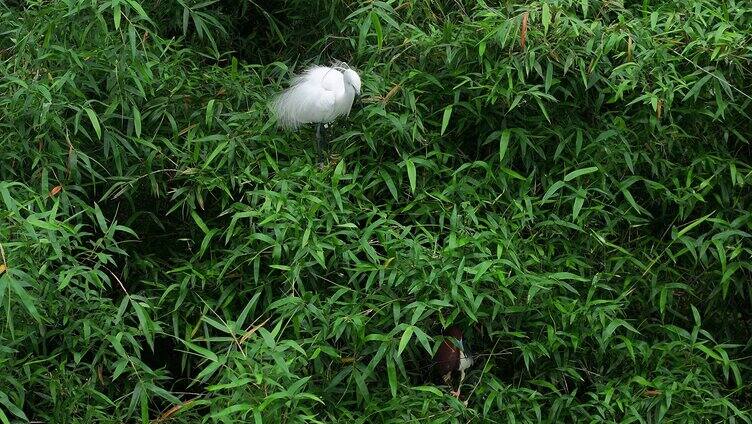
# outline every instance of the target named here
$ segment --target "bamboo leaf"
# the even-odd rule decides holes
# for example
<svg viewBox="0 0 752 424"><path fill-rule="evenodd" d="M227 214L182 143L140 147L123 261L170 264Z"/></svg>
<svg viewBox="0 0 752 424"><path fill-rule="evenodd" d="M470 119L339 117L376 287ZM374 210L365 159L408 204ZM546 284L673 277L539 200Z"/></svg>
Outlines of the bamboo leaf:
<svg viewBox="0 0 752 424"><path fill-rule="evenodd" d="M407 326L400 340L398 349L397 354L397 356L401 356L401 355L408 343L412 337L414 331L414 327L412 326Z"/></svg>
<svg viewBox="0 0 752 424"><path fill-rule="evenodd" d="M503 163L503 159L508 148L509 143L511 135L510 129L504 129L501 134L499 148L499 161Z"/></svg>
<svg viewBox="0 0 752 424"><path fill-rule="evenodd" d="M133 105L133 120L136 137L141 137L142 124L141 119L141 115L139 110L137 106Z"/></svg>
<svg viewBox="0 0 752 424"><path fill-rule="evenodd" d="M440 134L444 135L445 132L449 123L452 113L453 107L451 106L447 106L449 107L446 107L443 114L442 123Z"/></svg>
<svg viewBox="0 0 752 424"><path fill-rule="evenodd" d="M570 181L578 177L592 173L598 171L598 167L586 167L588 168L584 168L573 171L569 173L565 176L563 180L566 182Z"/></svg>
<svg viewBox="0 0 752 424"><path fill-rule="evenodd" d="M416 168L414 163L409 159L405 160L411 190L412 193L414 193L416 188Z"/></svg>
<svg viewBox="0 0 752 424"><path fill-rule="evenodd" d="M102 135L102 131L101 129L99 120L96 114L92 109L88 108L84 108L84 110L89 118L90 122L96 133L98 138L101 139Z"/></svg>
<svg viewBox="0 0 752 424"><path fill-rule="evenodd" d="M380 20L376 12L372 11L370 14L372 25L376 32L377 38L377 44L379 51L382 47L383 43L383 32Z"/></svg>
<svg viewBox="0 0 752 424"><path fill-rule="evenodd" d="M397 379L396 367L393 361L389 360L387 362L387 372L390 389L391 394L393 399L397 397L398 382Z"/></svg>

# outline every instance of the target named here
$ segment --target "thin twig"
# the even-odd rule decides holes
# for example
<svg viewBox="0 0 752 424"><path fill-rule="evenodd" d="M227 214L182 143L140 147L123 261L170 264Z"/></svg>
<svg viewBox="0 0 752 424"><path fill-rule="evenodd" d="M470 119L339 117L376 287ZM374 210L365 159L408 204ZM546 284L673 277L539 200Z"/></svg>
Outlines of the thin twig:
<svg viewBox="0 0 752 424"><path fill-rule="evenodd" d="M487 361L486 361L477 382L471 391L466 400L467 401L469 401L472 396L482 380L483 376L485 373L488 367L489 362ZM499 337L492 348L492 353L487 356L495 356L496 354L496 348L498 344L501 340ZM506 350L501 352L499 353L504 353Z"/></svg>
<svg viewBox="0 0 752 424"><path fill-rule="evenodd" d="M727 81L723 81L714 74L701 67L686 57L681 53L672 48L672 52L673 52L685 60L690 63L698 69L713 77L720 82L727 84L730 88L739 93L748 99L752 101L752 97L734 86Z"/></svg>
<svg viewBox="0 0 752 424"><path fill-rule="evenodd" d="M105 267L104 267L112 276L117 282L126 295L126 296L130 298L130 296L128 292L121 281L117 276L116 274L112 272L109 268Z"/></svg>
<svg viewBox="0 0 752 424"><path fill-rule="evenodd" d="M227 328L232 339L235 344L238 348L239 352L245 357L247 356L243 350L240 341L236 336L235 329L230 327L226 321L199 295L198 296L199 298L223 325Z"/></svg>

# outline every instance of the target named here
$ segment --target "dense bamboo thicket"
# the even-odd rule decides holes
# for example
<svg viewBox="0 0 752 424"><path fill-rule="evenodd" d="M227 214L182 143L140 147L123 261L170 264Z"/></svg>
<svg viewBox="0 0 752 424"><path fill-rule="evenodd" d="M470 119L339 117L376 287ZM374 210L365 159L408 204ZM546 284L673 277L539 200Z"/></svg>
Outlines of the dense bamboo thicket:
<svg viewBox="0 0 752 424"><path fill-rule="evenodd" d="M0 422L92 423L375 422L493 422L750 423L752 419L752 146L752 3L739 0L542 0L536 1L152 0L0 0ZM363 106L329 129L334 151L323 170L316 166L313 127L293 133L278 130L267 106L293 75L310 64L346 60L363 78ZM442 326L459 323L476 358L458 400L429 377L431 354L439 347Z"/></svg>

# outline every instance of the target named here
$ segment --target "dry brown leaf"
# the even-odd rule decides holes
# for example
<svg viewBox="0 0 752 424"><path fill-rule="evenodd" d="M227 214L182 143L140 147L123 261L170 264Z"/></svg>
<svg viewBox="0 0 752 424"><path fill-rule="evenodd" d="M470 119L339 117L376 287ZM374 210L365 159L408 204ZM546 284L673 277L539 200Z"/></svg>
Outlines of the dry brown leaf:
<svg viewBox="0 0 752 424"><path fill-rule="evenodd" d="M656 118L660 120L662 116L663 105L664 103L663 99L659 99L657 102L656 111Z"/></svg>
<svg viewBox="0 0 752 424"><path fill-rule="evenodd" d="M633 53L633 41L631 36L628 37L627 50L627 62L631 62Z"/></svg>
<svg viewBox="0 0 752 424"><path fill-rule="evenodd" d="M382 100L383 104L387 104L392 97L399 91L401 87L399 83L390 90Z"/></svg>
<svg viewBox="0 0 752 424"><path fill-rule="evenodd" d="M193 403L197 398L193 398L181 404L172 407L166 411L156 419L151 422L155 424L164 422L177 412Z"/></svg>
<svg viewBox="0 0 752 424"><path fill-rule="evenodd" d="M49 197L53 197L57 195L62 189L62 186L58 185L58 186L53 187L51 191L49 193Z"/></svg>
<svg viewBox="0 0 752 424"><path fill-rule="evenodd" d="M192 129L198 125L196 124L192 124L187 127L181 130L178 135L181 136L182 136Z"/></svg>
<svg viewBox="0 0 752 424"><path fill-rule="evenodd" d="M522 50L524 50L526 45L526 39L528 24L528 20L529 12L524 12L522 16L522 22L521 29L520 42Z"/></svg>
<svg viewBox="0 0 752 424"><path fill-rule="evenodd" d="M244 334L241 338L238 343L242 345L250 336L254 334L257 330L265 325L270 319L271 318L268 318L261 323L253 327Z"/></svg>
<svg viewBox="0 0 752 424"><path fill-rule="evenodd" d="M402 3L393 10L396 12L404 8L408 8L411 6L411 2L407 1L407 2Z"/></svg>

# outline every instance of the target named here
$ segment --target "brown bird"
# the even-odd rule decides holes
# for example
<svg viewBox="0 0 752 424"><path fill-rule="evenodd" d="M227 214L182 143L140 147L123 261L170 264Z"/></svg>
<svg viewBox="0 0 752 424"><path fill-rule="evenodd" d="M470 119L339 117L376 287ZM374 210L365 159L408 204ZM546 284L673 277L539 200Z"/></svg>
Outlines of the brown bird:
<svg viewBox="0 0 752 424"><path fill-rule="evenodd" d="M436 353L433 359L434 372L452 389L450 393L459 399L461 386L465 376L465 371L474 363L470 352L466 350L463 341L463 334L458 326L452 325L443 331L442 334L445 338ZM457 387L457 391L453 390L453 377L459 372L459 381Z"/></svg>

